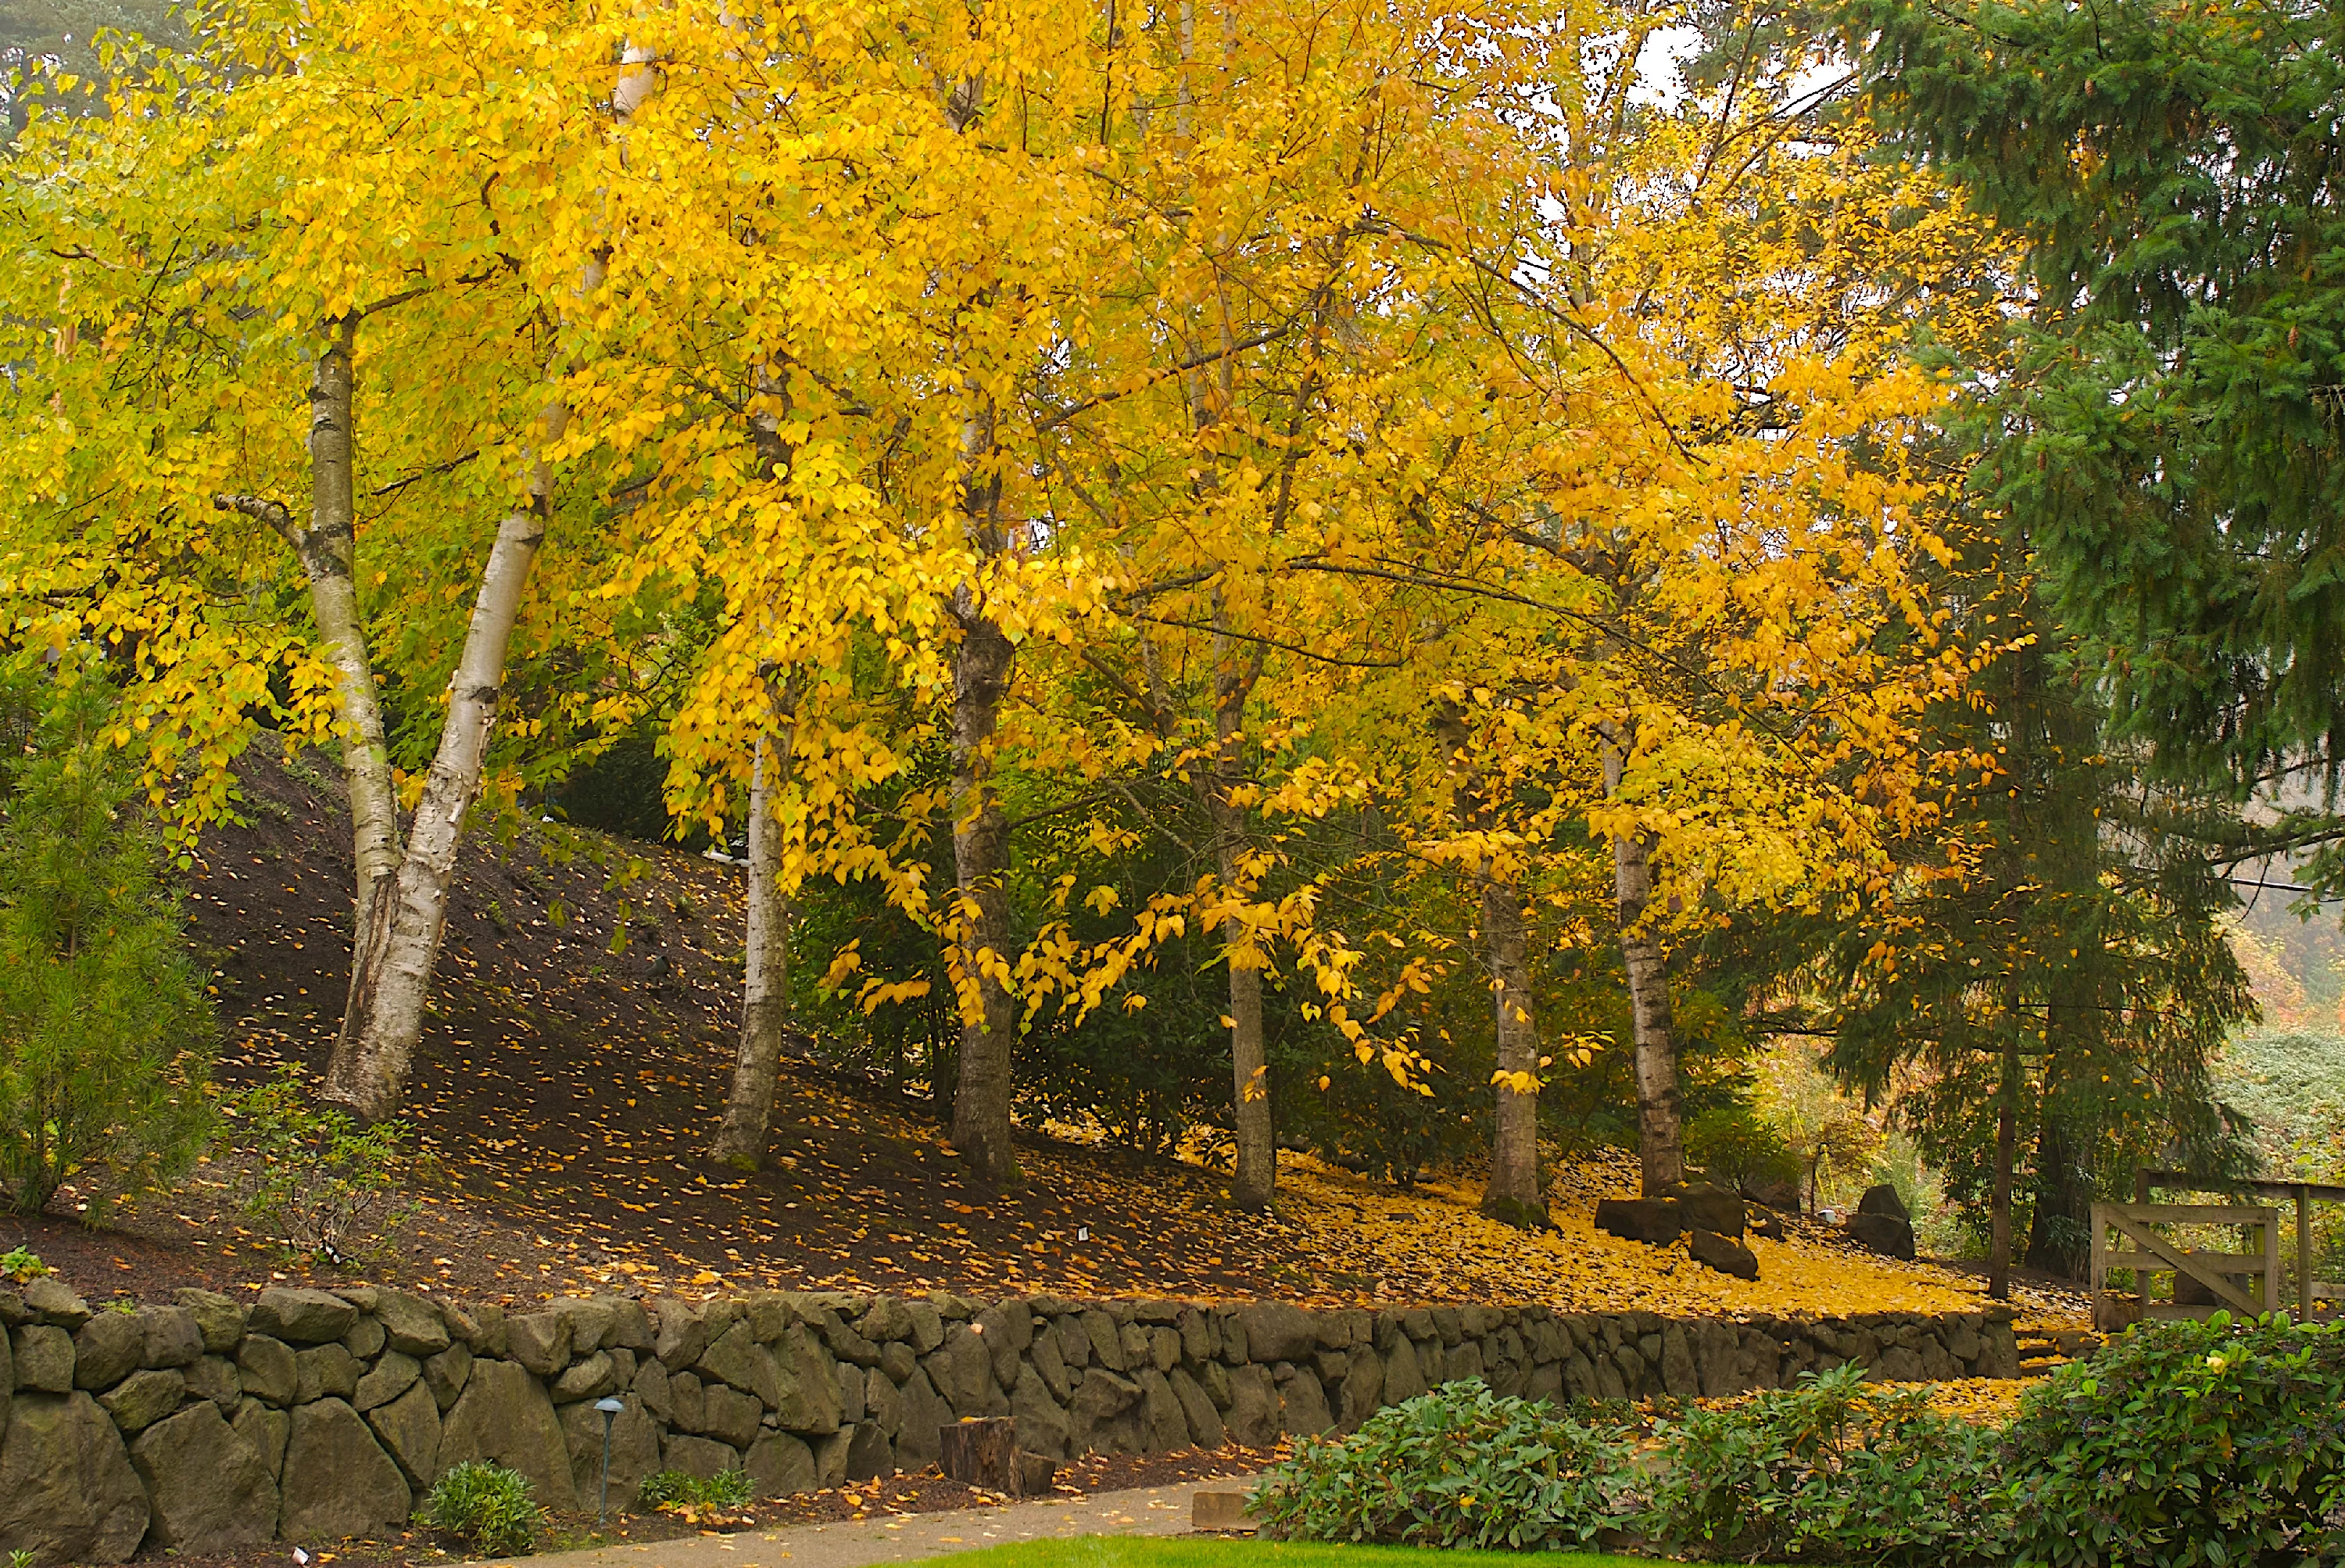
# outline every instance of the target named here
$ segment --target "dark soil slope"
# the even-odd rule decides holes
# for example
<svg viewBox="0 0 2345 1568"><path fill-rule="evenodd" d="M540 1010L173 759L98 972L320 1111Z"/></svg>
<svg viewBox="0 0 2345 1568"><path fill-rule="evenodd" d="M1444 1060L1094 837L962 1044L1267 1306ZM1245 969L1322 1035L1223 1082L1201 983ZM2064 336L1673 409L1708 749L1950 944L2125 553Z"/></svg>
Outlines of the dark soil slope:
<svg viewBox="0 0 2345 1568"><path fill-rule="evenodd" d="M533 1296L576 1288L874 1288L1104 1294L1311 1295L1351 1283L1317 1278L1285 1227L1224 1212L1210 1172L1034 1137L1025 1144L1026 1185L1008 1196L968 1186L927 1105L797 1066L786 1074L766 1166L749 1176L703 1156L729 1078L742 941L739 871L719 861L538 822L480 826L463 851L433 1006L408 1106L420 1145L439 1165L420 1207L354 1275L487 1296ZM246 824L208 834L188 887L193 925L218 968L226 1086L256 1081L286 1058L321 1070L343 1003L351 876L346 816L321 757L306 754L245 770ZM228 1194L239 1162L231 1125L213 1159L178 1193L137 1203L96 1230L66 1219L0 1220L0 1251L22 1239L89 1291L149 1294L180 1284L252 1285L290 1270L270 1245L245 1232Z"/></svg>

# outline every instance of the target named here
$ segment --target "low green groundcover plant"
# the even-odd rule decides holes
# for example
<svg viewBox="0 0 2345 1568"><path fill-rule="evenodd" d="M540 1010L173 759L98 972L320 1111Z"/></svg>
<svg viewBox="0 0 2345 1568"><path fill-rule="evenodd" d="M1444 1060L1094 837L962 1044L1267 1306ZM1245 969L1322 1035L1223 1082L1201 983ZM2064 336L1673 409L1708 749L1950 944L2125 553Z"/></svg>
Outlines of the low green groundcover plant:
<svg viewBox="0 0 2345 1568"><path fill-rule="evenodd" d="M431 1490L423 1512L430 1524L462 1538L477 1551L489 1556L519 1553L532 1546L543 1512L532 1497L530 1481L517 1471L488 1461L462 1461L442 1475Z"/></svg>
<svg viewBox="0 0 2345 1568"><path fill-rule="evenodd" d="M2180 1568L2345 1562L2345 1324L2296 1326L2276 1317L2241 1325L2218 1313L2209 1322L2147 1323L2126 1333L2091 1359L2068 1364L2030 1393L2005 1434L2004 1497L2011 1516L2011 1563L2017 1568L2124 1563Z"/></svg>
<svg viewBox="0 0 2345 1568"><path fill-rule="evenodd" d="M2277 1317L2241 1325L2218 1313L2209 1321L2145 1324L2030 1389L2015 1419L1999 1431L1934 1414L1923 1391L1870 1388L1848 1367L1721 1408L1664 1415L1641 1453L1610 1416L1578 1420L1548 1405L1499 1398L1477 1382L1456 1383L1380 1412L1345 1440L1308 1440L1262 1481L1254 1508L1270 1532L1296 1540L1550 1549L1602 1541L1682 1557L1927 1568L2246 1568L2345 1563L2345 1324L2297 1326Z"/></svg>
<svg viewBox="0 0 2345 1568"><path fill-rule="evenodd" d="M1673 1552L1749 1562L1777 1558L1822 1563L1940 1565L1990 1559L2008 1525L1995 1498L1997 1440L1995 1431L1933 1412L1924 1390L1882 1390L1863 1384L1861 1368L1852 1366L1802 1378L1791 1389L1766 1391L1723 1410L1691 1410L1660 1429L1660 1465L1639 1527L1650 1542Z"/></svg>
<svg viewBox="0 0 2345 1568"><path fill-rule="evenodd" d="M1254 1494L1254 1512L1276 1533L1308 1540L1548 1550L1584 1544L1622 1522L1630 1451L1619 1433L1581 1424L1548 1404L1499 1397L1477 1381L1457 1381L1375 1414L1347 1438L1304 1440L1289 1460L1267 1472Z"/></svg>
<svg viewBox="0 0 2345 1568"><path fill-rule="evenodd" d="M683 1506L732 1509L746 1506L754 1497L754 1487L748 1475L742 1470L726 1470L706 1479L672 1469L654 1472L641 1481L638 1493L644 1504L655 1508Z"/></svg>

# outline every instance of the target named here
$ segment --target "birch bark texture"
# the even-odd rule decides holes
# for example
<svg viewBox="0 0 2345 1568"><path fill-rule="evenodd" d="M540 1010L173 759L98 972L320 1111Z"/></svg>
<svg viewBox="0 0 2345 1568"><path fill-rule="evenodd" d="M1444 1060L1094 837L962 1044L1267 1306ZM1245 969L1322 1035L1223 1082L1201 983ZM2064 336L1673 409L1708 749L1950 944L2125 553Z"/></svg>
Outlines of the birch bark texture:
<svg viewBox="0 0 2345 1568"><path fill-rule="evenodd" d="M1486 857L1479 873L1481 918L1495 1003L1497 1084L1491 1174L1479 1207L1482 1214L1524 1229L1544 1227L1548 1219L1538 1138L1538 1081L1541 1065L1528 956L1528 938L1521 890L1497 874L1492 860ZM1516 1085L1527 1081L1535 1086L1527 1093Z"/></svg>
<svg viewBox="0 0 2345 1568"><path fill-rule="evenodd" d="M342 769L350 813L355 890L351 935L352 977L368 972L370 952L380 945L388 889L403 855L399 818L377 682L355 581L356 337L364 311L354 311L326 324L311 380L309 448L312 491L310 523L299 524L281 504L249 495L218 495L215 504L262 520L284 540L301 566L316 625L336 672L336 704L341 729ZM341 1036L350 1037L355 1016L347 1004ZM360 994L354 979L348 996Z"/></svg>
<svg viewBox="0 0 2345 1568"><path fill-rule="evenodd" d="M1684 1181L1684 1161L1678 1057L1666 961L1649 919L1654 887L1650 841L1642 833L1621 833L1612 839L1618 936L1630 993L1639 1118L1641 1191L1652 1196ZM1628 743L1616 726L1604 726L1603 768L1607 794L1618 794L1625 770Z"/></svg>
<svg viewBox="0 0 2345 1568"><path fill-rule="evenodd" d="M374 912L384 934L365 951L371 967L354 971L347 1026L328 1066L325 1096L372 1122L396 1115L408 1084L444 929L450 890L469 809L478 793L500 707L511 637L551 517L553 474L544 453L562 438L569 422L569 406L557 392L542 414L525 499L500 521L452 678L440 742L416 809L398 871L386 890L389 908ZM647 51L627 48L611 97L615 125L622 130L657 81ZM588 300L602 287L608 261L600 249L591 252L580 270L578 297Z"/></svg>
<svg viewBox="0 0 2345 1568"><path fill-rule="evenodd" d="M736 1066L723 1117L709 1152L714 1158L753 1171L761 1162L769 1134L779 1069L789 1018L790 903L781 886L782 833L775 805L791 778L795 748L795 686L787 684L776 696L777 726L772 737L760 736L756 743L748 799L746 940L743 1013Z"/></svg>

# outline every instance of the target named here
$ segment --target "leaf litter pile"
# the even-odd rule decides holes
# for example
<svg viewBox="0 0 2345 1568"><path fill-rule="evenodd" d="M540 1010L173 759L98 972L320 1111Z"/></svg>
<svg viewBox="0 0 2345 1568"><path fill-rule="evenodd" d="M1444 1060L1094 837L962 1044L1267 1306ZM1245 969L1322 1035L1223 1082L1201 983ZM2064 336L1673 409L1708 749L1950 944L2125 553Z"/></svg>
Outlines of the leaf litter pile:
<svg viewBox="0 0 2345 1568"><path fill-rule="evenodd" d="M1021 1132L1022 1188L991 1195L968 1180L926 1103L797 1063L786 1065L766 1167L748 1176L704 1156L731 1072L742 937L737 870L677 851L531 823L467 841L408 1115L433 1166L417 1207L353 1272L470 1298L527 1300L579 1291L715 1293L766 1288L1230 1299L1276 1297L1310 1304L1472 1301L1706 1315L1972 1309L1982 1298L1975 1278L1861 1253L1822 1227L1796 1226L1782 1243L1753 1237L1761 1278L1751 1284L1707 1270L1677 1247L1650 1249L1594 1230L1595 1198L1634 1187L1631 1166L1592 1162L1558 1173L1553 1231L1526 1235L1479 1217L1470 1176L1396 1191L1298 1155L1282 1156L1279 1212L1256 1218L1226 1208L1219 1175L1201 1166ZM340 803L324 774L298 758L246 770L249 823L208 836L188 888L195 933L220 973L226 1084L255 1083L288 1058L319 1071L339 1020L348 952L349 840ZM247 1230L228 1196L236 1163L232 1125L219 1149L177 1194L118 1207L101 1229L56 1219L0 1222L0 1246L28 1244L88 1293L151 1296L183 1284L253 1288L292 1271L268 1240Z"/></svg>

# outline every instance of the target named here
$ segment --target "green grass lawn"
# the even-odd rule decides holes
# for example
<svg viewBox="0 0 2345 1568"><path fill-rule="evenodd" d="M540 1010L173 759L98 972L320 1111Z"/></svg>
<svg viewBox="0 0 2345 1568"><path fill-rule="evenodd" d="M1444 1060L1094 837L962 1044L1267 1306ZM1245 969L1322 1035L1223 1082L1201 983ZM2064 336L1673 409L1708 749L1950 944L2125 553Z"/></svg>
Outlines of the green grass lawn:
<svg viewBox="0 0 2345 1568"><path fill-rule="evenodd" d="M939 1560L958 1568L1497 1568L1503 1563L1514 1568L1655 1568L1654 1561L1598 1554L1491 1553L1398 1547L1172 1538L1087 1537L1060 1542L1032 1542L1003 1545Z"/></svg>

